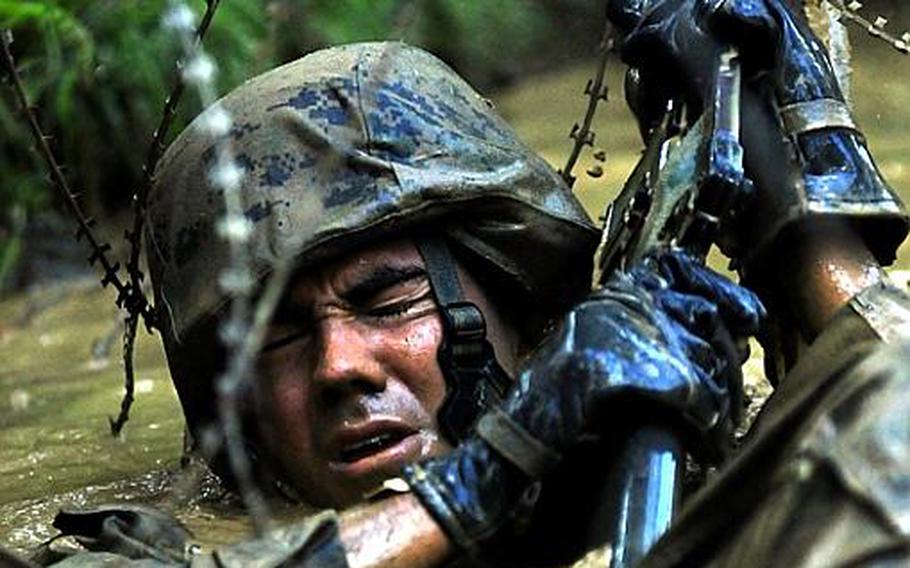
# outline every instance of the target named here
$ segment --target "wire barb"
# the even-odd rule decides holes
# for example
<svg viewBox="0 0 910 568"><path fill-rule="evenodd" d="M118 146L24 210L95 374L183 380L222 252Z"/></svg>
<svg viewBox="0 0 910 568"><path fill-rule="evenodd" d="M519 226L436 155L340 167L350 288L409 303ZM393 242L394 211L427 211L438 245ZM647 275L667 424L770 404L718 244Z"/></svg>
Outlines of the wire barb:
<svg viewBox="0 0 910 568"><path fill-rule="evenodd" d="M572 149L565 165L560 171L562 178L570 188L574 186L576 178L573 174L573 170L584 147L593 146L596 134L591 129L599 102L608 100L608 88L604 81L609 55L613 46L610 23L607 21L600 46L601 55L594 78L589 80L584 89L584 94L589 98L583 122L574 124L568 138L575 140Z"/></svg>
<svg viewBox="0 0 910 568"><path fill-rule="evenodd" d="M228 354L225 369L215 380L215 403L220 429L220 436L216 436L219 449L224 451L240 495L249 512L256 532L262 534L270 525L267 504L256 482L254 468L247 450L241 407L245 384L255 372L255 363L267 325L286 281L287 271L278 270L273 274L263 299L257 303L253 296L256 282L250 263L249 239L251 234L245 214L240 182L245 171L236 164L230 137L230 117L225 110L215 106L217 95L215 84L217 65L204 50L197 34L195 42L190 36L192 15L183 0L171 0L171 10L166 17L167 24L180 36L185 64L179 66L182 81L197 92L205 111L202 120L206 130L213 139L217 157L209 175L210 183L224 199L224 217L219 221L220 232L229 249L229 264L220 274L221 290L230 298L224 318L219 324L219 334ZM200 30L205 30L219 2L210 0L206 14L200 25Z"/></svg>
<svg viewBox="0 0 910 568"><path fill-rule="evenodd" d="M170 93L166 99L160 121L154 133L141 170L142 176L132 197L133 217L132 228L126 231L124 237L129 246L130 253L126 266L126 271L129 277L128 292L118 297L118 306L124 306L129 311L133 305L149 304L142 289L144 275L140 268L143 232L149 192L154 182L154 173L166 147L164 140L172 126L185 85L182 75L178 66ZM112 434L119 435L129 418L130 407L133 401L134 345L139 319L131 312L125 323L123 347L124 381L124 396L121 402L121 410L116 420L110 419ZM207 10L195 32L195 41L200 45L210 26L219 4L217 0L207 2ZM147 316L143 318L147 331L154 329L157 324L154 317Z"/></svg>
<svg viewBox="0 0 910 568"><path fill-rule="evenodd" d="M871 36L880 39L904 55L910 55L910 31L904 32L899 38L886 30L888 19L878 15L874 20L870 20L859 13L865 7L860 1L853 0L846 4L841 0L825 0L840 14L841 18L862 28Z"/></svg>
<svg viewBox="0 0 910 568"><path fill-rule="evenodd" d="M42 130L35 111L28 98L11 50L13 39L12 30L2 29L0 33L0 53L4 70L9 79L22 113L27 123L37 151L46 164L49 180L62 196L68 208L78 224L76 235L77 240L85 240L90 248L89 262L91 266L99 265L103 273L101 283L103 287L113 286L119 298L129 294L129 285L119 277L120 264L111 260L108 255L112 248L109 244L100 242L92 232L95 221L84 214L75 192L70 188L63 170L49 144L50 137ZM135 302L134 307L138 316L149 317L149 308L146 302Z"/></svg>

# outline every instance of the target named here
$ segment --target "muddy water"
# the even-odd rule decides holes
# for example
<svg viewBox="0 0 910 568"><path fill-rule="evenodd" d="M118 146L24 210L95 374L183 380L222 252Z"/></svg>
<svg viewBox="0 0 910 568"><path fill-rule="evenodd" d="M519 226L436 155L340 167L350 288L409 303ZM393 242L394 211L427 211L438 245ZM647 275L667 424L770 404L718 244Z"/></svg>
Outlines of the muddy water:
<svg viewBox="0 0 910 568"><path fill-rule="evenodd" d="M156 337L145 335L139 338L136 361L136 402L122 437L113 438L107 420L117 414L123 390L120 357L121 326L109 294L91 281L65 283L0 302L0 545L23 553L57 533L50 524L57 510L108 503L142 503L170 511L180 518L204 545L236 542L251 530L239 507L197 468L180 468L184 422Z"/></svg>
<svg viewBox="0 0 910 568"><path fill-rule="evenodd" d="M161 492L166 477L162 472L175 467L181 451L182 421L179 407L165 370L161 352L152 338L143 336L137 351L137 403L124 437L112 438L107 416L116 415L122 390L119 328L120 324L108 294L89 281L59 285L0 303L0 495L0 544L21 549L51 535L48 521L58 508L103 500L144 499Z"/></svg>

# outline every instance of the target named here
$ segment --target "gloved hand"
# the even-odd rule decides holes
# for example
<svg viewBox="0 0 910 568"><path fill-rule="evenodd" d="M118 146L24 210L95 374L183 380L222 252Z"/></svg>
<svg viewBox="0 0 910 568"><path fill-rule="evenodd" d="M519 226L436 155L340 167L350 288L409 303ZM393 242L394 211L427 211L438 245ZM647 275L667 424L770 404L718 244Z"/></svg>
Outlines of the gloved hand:
<svg viewBox="0 0 910 568"><path fill-rule="evenodd" d="M753 271L758 270L765 253L770 250L783 229L794 222L814 215L843 216L860 228L870 248L884 265L891 262L907 231L907 219L899 199L882 179L851 116L825 50L802 16L793 15L785 0L609 0L608 15L623 33L622 54L625 61L638 69L637 106L641 120L654 122L653 110L663 108L659 100L680 96L697 109L709 94L718 52L724 45L737 47L742 57L747 86L742 111L746 172L758 188L739 220L730 224L731 234L722 235L721 244L726 254L742 261Z"/></svg>
<svg viewBox="0 0 910 568"><path fill-rule="evenodd" d="M739 392L741 357L733 340L754 333L764 312L755 295L718 275L681 252L670 252L650 257L627 274L620 274L574 309L525 366L502 406L481 418L475 433L450 454L406 468L405 476L414 492L457 545L476 557L492 556L496 544L514 536L516 526L527 520L536 499L539 480L560 466L561 457L581 444L618 426L616 409L629 402L686 429L686 435L704 450L716 450L731 413L731 393Z"/></svg>

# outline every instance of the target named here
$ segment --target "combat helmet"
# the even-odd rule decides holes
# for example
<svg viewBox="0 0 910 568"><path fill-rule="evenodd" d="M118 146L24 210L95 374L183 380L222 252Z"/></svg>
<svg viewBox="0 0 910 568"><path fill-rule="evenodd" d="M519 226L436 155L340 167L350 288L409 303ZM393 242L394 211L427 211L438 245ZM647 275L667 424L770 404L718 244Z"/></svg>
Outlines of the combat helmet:
<svg viewBox="0 0 910 568"><path fill-rule="evenodd" d="M451 246L527 297L529 309L551 315L582 296L590 287L591 261L598 235L586 213L556 172L521 142L488 102L440 60L421 50L398 42L352 44L318 51L247 81L216 104L233 118L232 143L244 173L242 189L246 217L252 222L251 256L257 276L262 277L284 259L292 259L299 271L381 237L405 234L431 234L418 245L427 262L431 283L444 317L444 344L467 340L483 322L460 295L449 252ZM214 230L224 211L223 198L208 180L216 155L214 142L199 126L200 116L169 147L158 169L148 205L149 264L165 349L173 378L191 430L213 419L212 382L220 362L213 326L229 297L215 284L228 262L228 248ZM483 384L460 390L462 398L483 398ZM469 425L474 409L459 417L450 438ZM450 391L458 391L464 380L443 369ZM489 360L474 365L482 381ZM440 352L441 367L461 365L448 359Z"/></svg>

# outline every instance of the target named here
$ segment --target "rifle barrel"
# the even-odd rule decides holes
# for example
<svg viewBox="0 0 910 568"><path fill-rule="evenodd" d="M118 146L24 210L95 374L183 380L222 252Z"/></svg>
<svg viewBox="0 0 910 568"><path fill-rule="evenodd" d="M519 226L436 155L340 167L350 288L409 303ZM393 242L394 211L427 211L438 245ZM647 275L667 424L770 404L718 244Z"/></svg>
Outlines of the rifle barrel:
<svg viewBox="0 0 910 568"><path fill-rule="evenodd" d="M617 499L612 529L610 568L625 568L633 566L641 560L668 528L678 508L685 455L684 450L677 437L665 427L644 427L637 430L629 437L609 485L617 491L612 498Z"/></svg>

